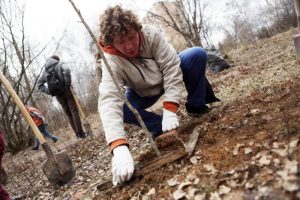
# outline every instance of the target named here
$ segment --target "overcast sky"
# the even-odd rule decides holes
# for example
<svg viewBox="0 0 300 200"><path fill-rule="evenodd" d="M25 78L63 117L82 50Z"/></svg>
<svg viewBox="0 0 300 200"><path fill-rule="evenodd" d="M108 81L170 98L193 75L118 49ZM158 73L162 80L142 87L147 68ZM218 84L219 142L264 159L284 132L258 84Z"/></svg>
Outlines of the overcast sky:
<svg viewBox="0 0 300 200"><path fill-rule="evenodd" d="M42 47L51 41L54 45L62 36L64 31L67 30L68 38L64 37L63 42L68 43L68 47L75 46L76 50L71 53L81 57L79 62L85 62L89 63L94 61L93 55L88 51L90 38L88 38L87 32L84 27L80 22L79 18L68 0L23 0L25 3L25 30L27 38L32 43L39 46ZM99 0L73 0L76 6L80 9L81 13L89 25L93 30L98 29L98 25L99 17L103 12L107 6L119 4L127 8L136 11L141 18L156 0L111 0L107 1ZM65 46L61 46L59 54L67 61L73 59L74 55L68 54L66 53L70 53ZM44 53L44 58L53 53L53 48L48 48ZM98 31L94 34L98 37ZM72 36L71 44L69 40Z"/></svg>
<svg viewBox="0 0 300 200"><path fill-rule="evenodd" d="M88 52L87 50L88 46L86 37L88 37L83 25L79 21L79 19L68 0L23 0L25 3L25 24L26 34L30 41L43 45L54 39L58 40L65 29L72 35L73 40L72 42L77 45L79 52ZM105 8L109 5L121 4L122 6L133 10L137 12L141 18L156 0L81 0L73 0L76 5L80 10L83 16L91 27L95 29L95 28L98 23L100 14L102 14ZM231 0L209 0L209 7L205 10L208 14L209 21L216 26L226 26L226 21L234 11L225 4ZM217 44L224 36L223 32L219 30L215 30L211 36L214 43Z"/></svg>
<svg viewBox="0 0 300 200"><path fill-rule="evenodd" d="M65 27L73 27L73 24L78 23L79 19L68 0L26 0L25 24L27 29L27 36L34 37L39 40L40 38L44 40L49 38L58 33L64 30ZM90 26L95 26L98 22L99 17L100 15L108 5L122 4L123 6L134 10L138 12L138 14L142 16L145 11L150 7L154 0L111 0L107 1L99 0L74 0L75 5L80 9L83 16Z"/></svg>
<svg viewBox="0 0 300 200"><path fill-rule="evenodd" d="M31 37L35 37L36 40L41 38L44 40L58 33L66 27L71 26L75 23L78 23L79 19L68 0L26 0L26 15L25 22L27 29L27 34ZM85 19L88 21L89 25L93 26L98 23L99 16L108 5L122 4L125 7L135 10L140 16L144 15L146 10L150 8L151 6L156 0L108 0L73 0L77 6L81 11ZM208 10L211 10L210 14L210 18L213 22L218 23L223 23L226 15L230 12L225 5L230 0L225 0L221 1L217 0L210 0ZM216 38L221 37L221 33L217 34Z"/></svg>
<svg viewBox="0 0 300 200"><path fill-rule="evenodd" d="M78 22L80 20L68 0L24 0L26 8L25 15L25 26L27 35L32 39L39 41L45 41L49 39L53 36L57 36L61 32L67 27L73 29L83 25ZM158 0L73 0L77 7L80 8L82 14L90 26L95 27L99 20L99 16L108 5L120 4L123 6L134 10L141 16L145 15L146 10L150 8L153 3ZM209 2L209 6L206 11L211 22L218 26L226 26L226 21L234 11L226 5L230 0L206 0ZM213 38L216 40L222 39L222 33L216 30L213 34ZM252 0L251 2L256 4L257 0ZM238 2L242 1L236 0Z"/></svg>

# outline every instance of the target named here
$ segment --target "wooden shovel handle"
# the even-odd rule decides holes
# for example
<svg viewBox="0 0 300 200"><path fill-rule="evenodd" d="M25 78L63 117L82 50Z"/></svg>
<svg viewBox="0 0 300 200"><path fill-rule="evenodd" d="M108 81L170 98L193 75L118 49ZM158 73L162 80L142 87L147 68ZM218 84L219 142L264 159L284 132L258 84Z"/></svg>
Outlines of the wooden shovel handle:
<svg viewBox="0 0 300 200"><path fill-rule="evenodd" d="M24 105L14 90L9 82L0 70L0 79L6 89L11 96L14 101L29 124L35 136L39 141L42 144L46 143L46 141L35 124L25 107Z"/></svg>
<svg viewBox="0 0 300 200"><path fill-rule="evenodd" d="M80 107L79 101L72 87L70 87L70 90L75 101L81 117L84 119L86 118L81 106Z"/></svg>

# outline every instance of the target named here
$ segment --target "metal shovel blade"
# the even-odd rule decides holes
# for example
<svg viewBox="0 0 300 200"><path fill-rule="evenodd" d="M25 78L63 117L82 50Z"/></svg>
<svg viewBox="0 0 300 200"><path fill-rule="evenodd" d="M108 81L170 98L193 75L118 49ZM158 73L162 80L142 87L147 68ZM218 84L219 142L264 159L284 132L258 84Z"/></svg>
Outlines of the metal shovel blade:
<svg viewBox="0 0 300 200"><path fill-rule="evenodd" d="M71 181L75 175L75 172L72 161L69 156L65 152L61 152L54 154L53 153L47 143L46 143L42 145L42 146L45 151L47 155L47 160L43 163L42 168L43 171L48 180L53 183L58 185L62 185L67 183Z"/></svg>

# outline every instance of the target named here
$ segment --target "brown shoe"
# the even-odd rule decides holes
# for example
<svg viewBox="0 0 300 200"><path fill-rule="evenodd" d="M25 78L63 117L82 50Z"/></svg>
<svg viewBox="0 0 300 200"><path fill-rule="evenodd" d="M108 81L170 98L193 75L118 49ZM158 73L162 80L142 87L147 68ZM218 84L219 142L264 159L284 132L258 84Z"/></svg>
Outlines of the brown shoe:
<svg viewBox="0 0 300 200"><path fill-rule="evenodd" d="M180 142L181 143L180 139L179 141L177 130L173 129L175 130L172 130L168 132L162 134L155 139L156 145L157 143L158 148L163 148L173 144L176 143Z"/></svg>

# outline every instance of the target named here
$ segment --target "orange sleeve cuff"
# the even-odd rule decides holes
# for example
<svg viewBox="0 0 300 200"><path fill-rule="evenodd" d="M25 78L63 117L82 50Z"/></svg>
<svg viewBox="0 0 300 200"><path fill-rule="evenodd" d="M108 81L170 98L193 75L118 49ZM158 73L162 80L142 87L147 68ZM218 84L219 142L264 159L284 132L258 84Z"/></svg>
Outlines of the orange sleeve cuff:
<svg viewBox="0 0 300 200"><path fill-rule="evenodd" d="M129 148L129 142L128 144L127 140L123 139L119 139L114 141L109 144L111 152L113 151L113 149L121 145L127 145Z"/></svg>
<svg viewBox="0 0 300 200"><path fill-rule="evenodd" d="M173 102L170 102L166 101L168 102L163 102L163 106L165 109L175 113L177 112L179 105L178 104Z"/></svg>

